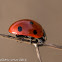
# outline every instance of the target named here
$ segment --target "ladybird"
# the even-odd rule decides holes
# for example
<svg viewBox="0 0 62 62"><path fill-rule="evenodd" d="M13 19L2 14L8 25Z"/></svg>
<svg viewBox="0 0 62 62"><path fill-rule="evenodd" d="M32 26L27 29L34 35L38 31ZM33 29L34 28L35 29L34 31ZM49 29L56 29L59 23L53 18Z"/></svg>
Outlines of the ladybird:
<svg viewBox="0 0 62 62"><path fill-rule="evenodd" d="M44 42L48 39L47 38L46 34L42 26L38 23L33 20L27 19L21 19L23 20L19 20L13 23L9 28L9 32L16 35L16 37L10 35L0 34L0 36L10 39L19 40L19 41L22 40L24 40L21 42L26 41L24 42L30 44L31 41L31 44L35 46L37 54L37 56L39 60L39 62L42 62L39 50L39 46L47 46L56 48L61 49L62 49L62 46L57 45L53 44L48 44ZM27 40L28 37L29 40Z"/></svg>
<svg viewBox="0 0 62 62"><path fill-rule="evenodd" d="M46 38L46 34L44 30L41 25L33 20L27 19L21 19L23 20L19 20L13 23L9 28L9 32L16 35L16 37L20 37L21 39L21 37L26 38L30 38L31 44L32 42L32 40L35 39L35 43L40 42L40 43L44 43L46 39L44 38Z"/></svg>

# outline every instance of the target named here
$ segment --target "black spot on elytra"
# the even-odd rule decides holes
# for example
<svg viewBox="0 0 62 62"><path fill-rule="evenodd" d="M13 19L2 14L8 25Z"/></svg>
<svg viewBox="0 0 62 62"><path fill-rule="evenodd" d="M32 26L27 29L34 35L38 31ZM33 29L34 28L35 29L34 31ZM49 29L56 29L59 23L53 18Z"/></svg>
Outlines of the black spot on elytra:
<svg viewBox="0 0 62 62"><path fill-rule="evenodd" d="M20 25L18 28L19 33L20 32L22 31L22 27Z"/></svg>
<svg viewBox="0 0 62 62"><path fill-rule="evenodd" d="M30 23L31 24L33 24L32 20Z"/></svg>
<svg viewBox="0 0 62 62"><path fill-rule="evenodd" d="M35 29L33 32L36 36L37 32Z"/></svg>

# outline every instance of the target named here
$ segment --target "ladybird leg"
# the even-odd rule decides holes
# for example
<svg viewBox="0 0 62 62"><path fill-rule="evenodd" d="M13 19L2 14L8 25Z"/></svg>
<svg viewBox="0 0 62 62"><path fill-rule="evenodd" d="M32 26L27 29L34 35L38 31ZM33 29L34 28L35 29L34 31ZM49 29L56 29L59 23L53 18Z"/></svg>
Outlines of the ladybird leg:
<svg viewBox="0 0 62 62"><path fill-rule="evenodd" d="M32 39L30 39L30 43L32 44Z"/></svg>
<svg viewBox="0 0 62 62"><path fill-rule="evenodd" d="M37 44L32 44L35 46L38 59L39 59L39 62L43 62L42 61L40 54L39 47Z"/></svg>
<svg viewBox="0 0 62 62"><path fill-rule="evenodd" d="M57 45L53 44L47 44L45 42L43 46L47 46L52 47L57 49L61 49L62 51L62 46Z"/></svg>
<svg viewBox="0 0 62 62"><path fill-rule="evenodd" d="M31 45L32 43L33 38L29 36L30 41Z"/></svg>

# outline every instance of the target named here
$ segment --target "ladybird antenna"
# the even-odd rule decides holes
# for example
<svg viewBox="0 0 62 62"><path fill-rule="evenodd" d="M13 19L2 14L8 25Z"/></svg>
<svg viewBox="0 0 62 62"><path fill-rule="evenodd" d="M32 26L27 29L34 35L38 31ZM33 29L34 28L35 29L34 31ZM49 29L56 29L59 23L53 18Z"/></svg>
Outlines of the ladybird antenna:
<svg viewBox="0 0 62 62"><path fill-rule="evenodd" d="M43 46L46 46L54 48L61 50L62 50L62 46L57 45L53 44L50 44L44 43Z"/></svg>
<svg viewBox="0 0 62 62"><path fill-rule="evenodd" d="M37 44L32 44L35 46L38 59L39 59L39 62L42 62L40 54L39 47Z"/></svg>

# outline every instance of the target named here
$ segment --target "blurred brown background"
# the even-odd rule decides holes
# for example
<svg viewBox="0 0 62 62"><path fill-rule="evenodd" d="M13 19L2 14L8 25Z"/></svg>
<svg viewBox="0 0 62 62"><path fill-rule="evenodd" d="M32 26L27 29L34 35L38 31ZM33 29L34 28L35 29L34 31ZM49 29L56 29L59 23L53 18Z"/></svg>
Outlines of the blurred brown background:
<svg viewBox="0 0 62 62"><path fill-rule="evenodd" d="M51 43L59 45L62 45L62 0L0 0L0 33L7 34L9 34L8 31L9 26L14 22L17 20L21 19L25 19L25 18L34 20L41 24L45 30L47 35L47 43ZM7 39L3 38L0 38L0 59L2 58L6 59L4 58L11 59L15 59L24 58L28 60L25 62L39 62L37 56L36 57L36 52L34 46L25 44L18 43L14 40ZM62 50L53 49L53 48L44 47L40 47L40 54L42 58L43 62L62 62Z"/></svg>

